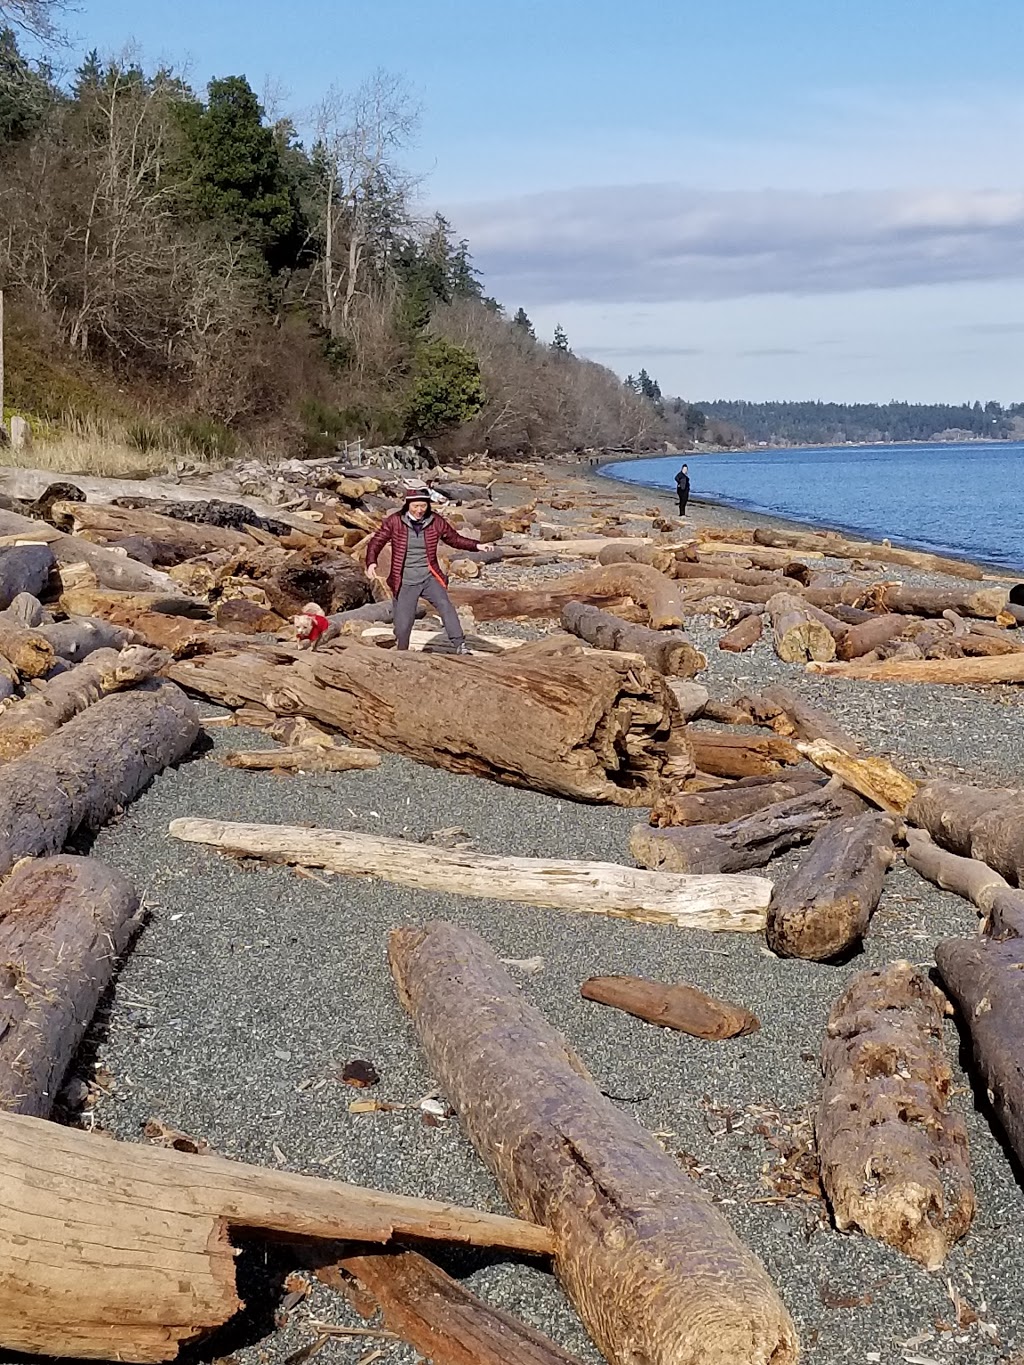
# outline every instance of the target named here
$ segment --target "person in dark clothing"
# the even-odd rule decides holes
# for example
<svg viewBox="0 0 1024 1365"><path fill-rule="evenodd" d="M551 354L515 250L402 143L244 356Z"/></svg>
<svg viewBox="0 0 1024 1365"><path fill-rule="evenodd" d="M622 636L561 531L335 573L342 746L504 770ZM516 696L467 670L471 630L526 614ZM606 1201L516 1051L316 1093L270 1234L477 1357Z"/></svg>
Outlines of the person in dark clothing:
<svg viewBox="0 0 1024 1365"><path fill-rule="evenodd" d="M441 541L457 549L473 550L490 546L460 535L451 524L431 509L432 491L425 486L408 488L402 510L388 516L368 543L366 558L367 576L372 579L380 578L377 561L385 546L391 546L391 563L386 581L394 599L394 627L398 650L408 650L418 602L421 597L438 611L447 634L457 654L469 654L461 624L447 592L448 581L438 561L437 548Z"/></svg>
<svg viewBox="0 0 1024 1365"><path fill-rule="evenodd" d="M683 464L680 470L675 477L677 491L680 516L686 516L686 507L690 492L690 482L687 465Z"/></svg>

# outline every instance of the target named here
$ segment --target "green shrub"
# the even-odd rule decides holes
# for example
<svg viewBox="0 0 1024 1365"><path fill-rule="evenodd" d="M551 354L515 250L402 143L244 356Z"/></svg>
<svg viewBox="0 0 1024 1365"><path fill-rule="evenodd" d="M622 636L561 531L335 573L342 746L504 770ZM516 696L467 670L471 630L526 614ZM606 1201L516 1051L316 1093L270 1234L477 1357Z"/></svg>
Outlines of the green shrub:
<svg viewBox="0 0 1024 1365"><path fill-rule="evenodd" d="M417 347L414 359L412 388L405 406L405 429L408 436L430 437L470 420L482 410L484 396L479 364L476 357L470 350L442 339L422 341Z"/></svg>
<svg viewBox="0 0 1024 1365"><path fill-rule="evenodd" d="M210 461L226 461L234 455L239 444L234 432L222 422L206 416L191 416L178 420L174 425L174 435L178 443L189 451Z"/></svg>

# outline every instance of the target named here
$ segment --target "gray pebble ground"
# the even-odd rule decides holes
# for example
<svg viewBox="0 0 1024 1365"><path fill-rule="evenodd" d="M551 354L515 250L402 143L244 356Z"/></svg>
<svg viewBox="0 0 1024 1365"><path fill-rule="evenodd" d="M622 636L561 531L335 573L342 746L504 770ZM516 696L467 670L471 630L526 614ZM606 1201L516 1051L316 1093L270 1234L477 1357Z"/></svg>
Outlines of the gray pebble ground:
<svg viewBox="0 0 1024 1365"><path fill-rule="evenodd" d="M852 973L902 956L930 967L937 938L976 930L972 906L922 881L901 863L892 870L863 955L845 968L775 960L757 935L715 935L403 890L392 886L238 863L167 837L168 821L183 815L330 826L417 839L460 826L481 852L623 860L633 812L581 806L387 758L374 772L286 778L233 771L216 760L227 747L265 747L264 735L235 728L210 730L214 749L162 777L95 841L94 853L132 875L145 893L150 922L124 969L85 1063L97 1058L111 1090L94 1108L95 1122L123 1139L140 1140L145 1121L155 1117L238 1159L503 1210L502 1198L456 1122L426 1128L415 1105L435 1087L385 967L385 936L393 926L440 917L477 929L506 959L543 959L539 970L509 969L524 991L567 1036L603 1087L691 1171L765 1262L798 1323L807 1365L862 1361L994 1365L1024 1348L1024 1195L958 1064L955 1104L967 1117L979 1200L975 1225L940 1273L931 1274L865 1237L836 1234L815 1197L778 1197L779 1143L803 1138L818 1085L817 1056L828 1009ZM719 696L784 678L827 708L872 750L885 752L918 774L957 772L995 781L1019 781L1024 765L1020 702L1010 691L878 686L811 677L779 663L765 641L748 655L728 656L713 648L717 633L697 623L691 634L709 653L712 691ZM748 1038L708 1045L579 999L578 985L586 976L619 972L682 980L746 1004L762 1018L762 1031ZM464 1257L457 1266L475 1292L547 1332L586 1362L599 1359L553 1280L539 1267ZM339 1295L319 1287L277 1327L270 1291L256 1293L257 1319L195 1352L192 1359L278 1364L315 1339L308 1319L363 1325ZM413 1106L397 1112L353 1115L337 1069L352 1058L371 1059L383 1078L375 1096ZM320 1365L366 1361L406 1365L417 1353L385 1340L338 1337L315 1355ZM691 521L735 525L741 514L696 506ZM955 1063L959 1040L951 1023L945 1040ZM957 1324L956 1295L974 1309ZM641 489L638 507L660 501Z"/></svg>

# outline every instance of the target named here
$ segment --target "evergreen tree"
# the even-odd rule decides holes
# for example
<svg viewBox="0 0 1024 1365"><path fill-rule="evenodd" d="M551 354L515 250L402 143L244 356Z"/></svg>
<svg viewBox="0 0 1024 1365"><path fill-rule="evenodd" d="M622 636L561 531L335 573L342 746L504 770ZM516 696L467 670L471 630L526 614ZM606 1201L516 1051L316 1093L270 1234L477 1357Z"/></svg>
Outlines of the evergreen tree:
<svg viewBox="0 0 1024 1365"><path fill-rule="evenodd" d="M56 98L46 66L34 66L21 54L14 30L4 27L0 32L0 144L19 141L27 137L39 127Z"/></svg>
<svg viewBox="0 0 1024 1365"><path fill-rule="evenodd" d="M536 334L532 322L523 308L519 307L512 319L512 325L524 331L531 340L536 340Z"/></svg>
<svg viewBox="0 0 1024 1365"><path fill-rule="evenodd" d="M560 323L555 328L553 338L551 345L551 350L558 354L567 355L571 354L571 350L568 342L567 334Z"/></svg>

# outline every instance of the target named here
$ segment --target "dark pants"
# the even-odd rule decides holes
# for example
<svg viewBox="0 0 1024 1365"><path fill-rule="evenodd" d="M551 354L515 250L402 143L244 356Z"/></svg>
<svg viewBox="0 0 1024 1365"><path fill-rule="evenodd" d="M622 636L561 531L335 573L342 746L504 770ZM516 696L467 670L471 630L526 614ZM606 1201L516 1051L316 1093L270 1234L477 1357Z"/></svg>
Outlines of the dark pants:
<svg viewBox="0 0 1024 1365"><path fill-rule="evenodd" d="M679 516L685 516L687 503L689 494L687 493L678 492Z"/></svg>
<svg viewBox="0 0 1024 1365"><path fill-rule="evenodd" d="M449 639L455 647L464 642L464 633L456 611L446 591L436 579L429 577L424 583L402 584L394 603L394 627L398 650L408 650L418 602L421 597L438 610Z"/></svg>

